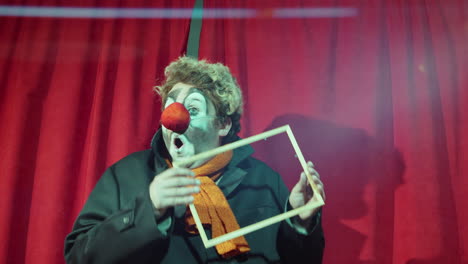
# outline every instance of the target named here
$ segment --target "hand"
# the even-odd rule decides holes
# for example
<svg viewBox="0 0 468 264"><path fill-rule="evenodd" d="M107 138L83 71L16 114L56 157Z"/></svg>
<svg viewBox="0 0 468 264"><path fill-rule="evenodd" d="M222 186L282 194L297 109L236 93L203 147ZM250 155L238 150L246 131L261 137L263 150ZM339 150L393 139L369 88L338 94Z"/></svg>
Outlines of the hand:
<svg viewBox="0 0 468 264"><path fill-rule="evenodd" d="M199 186L200 184L200 180L194 178L194 173L190 170L186 168L170 168L160 174L155 176L149 187L150 198L156 210L158 210L160 216L164 215L167 209L179 205L186 205L194 201L194 197L191 195L198 193L200 190Z"/></svg>
<svg viewBox="0 0 468 264"><path fill-rule="evenodd" d="M304 172L302 172L299 182L294 186L291 192L289 199L290 204L294 209L307 204L312 204L313 191L310 185ZM314 168L313 162L308 161L307 163L309 172L312 176L314 182L317 187L317 189L324 201L325 199L325 195L323 183L320 180L320 176ZM300 221L301 219L305 227L307 225L319 208L312 208L301 213L299 215Z"/></svg>

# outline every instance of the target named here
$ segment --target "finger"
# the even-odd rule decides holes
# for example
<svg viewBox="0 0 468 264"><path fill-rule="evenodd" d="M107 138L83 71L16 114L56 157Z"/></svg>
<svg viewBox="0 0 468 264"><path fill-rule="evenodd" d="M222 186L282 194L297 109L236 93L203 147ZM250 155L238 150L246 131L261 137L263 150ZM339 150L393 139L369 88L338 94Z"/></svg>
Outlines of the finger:
<svg viewBox="0 0 468 264"><path fill-rule="evenodd" d="M306 186L305 181L306 183L306 177L304 172L303 171L300 175L300 179L298 181L294 186L291 191L293 193L302 193L304 190L304 186Z"/></svg>
<svg viewBox="0 0 468 264"><path fill-rule="evenodd" d="M164 190L164 195L167 197L171 197L186 196L199 193L200 191L200 187L198 186L191 186L189 187L170 188Z"/></svg>
<svg viewBox="0 0 468 264"><path fill-rule="evenodd" d="M305 192L307 196L306 195L306 199L310 199L313 195L314 191L312 186L310 182L309 183L308 179L305 185Z"/></svg>
<svg viewBox="0 0 468 264"><path fill-rule="evenodd" d="M308 161L307 164L308 166L312 168L315 167L315 166L312 161Z"/></svg>
<svg viewBox="0 0 468 264"><path fill-rule="evenodd" d="M305 173L303 171L301 174L301 182L300 180L301 188L301 192L305 195L305 199L309 199L313 194L311 187L309 186L309 182Z"/></svg>
<svg viewBox="0 0 468 264"><path fill-rule="evenodd" d="M302 171L301 176L302 186L303 186L302 190L307 192L308 194L311 193L312 190L311 189L309 186L310 184L309 179L305 173L303 172Z"/></svg>
<svg viewBox="0 0 468 264"><path fill-rule="evenodd" d="M196 176L195 175L194 172L188 169L184 168L180 168L174 167L176 168L171 168L165 171L158 175L159 178L167 178L179 176L192 177Z"/></svg>
<svg viewBox="0 0 468 264"><path fill-rule="evenodd" d="M317 177L314 176L314 183L316 190L320 195L324 200L325 198L324 185L321 180Z"/></svg>
<svg viewBox="0 0 468 264"><path fill-rule="evenodd" d="M319 189L321 189L323 190L324 189L324 185L322 181L316 176L314 176L313 179L314 184L316 187L318 192Z"/></svg>
<svg viewBox="0 0 468 264"><path fill-rule="evenodd" d="M197 185L197 186L201 184L199 180L195 178L180 176L176 176L178 177L175 177L164 179L164 181L160 181L159 183L161 187L168 188L184 187L190 185Z"/></svg>
<svg viewBox="0 0 468 264"><path fill-rule="evenodd" d="M316 167L310 167L309 165L308 170L309 172L314 173L318 173L316 169L314 168Z"/></svg>
<svg viewBox="0 0 468 264"><path fill-rule="evenodd" d="M323 188L324 184L323 183L318 176L314 176L313 179L314 182L316 186L322 186Z"/></svg>
<svg viewBox="0 0 468 264"><path fill-rule="evenodd" d="M311 177L314 184L317 184L317 179L319 183L321 183L320 178L320 174L319 176L318 172L313 169L312 170L311 172L309 169L308 173ZM309 178L307 178L307 183L309 183Z"/></svg>
<svg viewBox="0 0 468 264"><path fill-rule="evenodd" d="M303 172L302 171L300 178L300 182L299 180L301 187L301 189L304 189L305 185L306 187L308 182L306 174Z"/></svg>
<svg viewBox="0 0 468 264"><path fill-rule="evenodd" d="M313 176L317 176L316 177L320 178L320 173L319 175L318 171L313 168L309 168L309 171L308 169L309 173Z"/></svg>
<svg viewBox="0 0 468 264"><path fill-rule="evenodd" d="M320 195L325 202L326 198L326 197L323 186L317 186L317 190Z"/></svg>
<svg viewBox="0 0 468 264"><path fill-rule="evenodd" d="M162 203L164 207L173 207L179 205L186 205L191 203L194 201L194 197L190 195L190 196L171 197L166 197L168 198L163 199Z"/></svg>

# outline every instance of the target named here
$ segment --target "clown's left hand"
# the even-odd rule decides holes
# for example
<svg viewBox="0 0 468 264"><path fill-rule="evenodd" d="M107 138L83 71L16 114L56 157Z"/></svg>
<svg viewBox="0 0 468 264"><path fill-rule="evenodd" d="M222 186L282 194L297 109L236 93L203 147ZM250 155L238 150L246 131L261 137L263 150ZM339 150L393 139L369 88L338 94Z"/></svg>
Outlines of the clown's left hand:
<svg viewBox="0 0 468 264"><path fill-rule="evenodd" d="M299 182L294 186L291 192L289 199L290 204L293 209L297 208L306 204L312 204L312 198L314 194L312 189L310 185L304 172L302 172L300 178ZM320 175L318 173L314 168L313 162L309 161L307 163L309 172L312 176L314 182L317 187L317 190L325 202L325 195L324 188L323 184L320 179ZM310 210L306 210L297 216L301 219L300 224L306 227L308 226L313 217L317 212L320 208L310 208Z"/></svg>

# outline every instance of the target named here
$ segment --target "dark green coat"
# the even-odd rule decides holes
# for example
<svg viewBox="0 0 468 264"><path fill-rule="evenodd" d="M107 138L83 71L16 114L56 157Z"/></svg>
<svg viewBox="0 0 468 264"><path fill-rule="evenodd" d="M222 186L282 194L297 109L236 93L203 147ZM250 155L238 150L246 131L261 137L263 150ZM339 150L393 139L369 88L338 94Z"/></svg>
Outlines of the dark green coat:
<svg viewBox="0 0 468 264"><path fill-rule="evenodd" d="M93 190L65 242L65 257L68 263L179 263L183 264L202 263L321 263L324 245L324 239L319 217L313 230L306 236L299 234L285 221L256 231L245 236L251 249L247 255L227 260L220 258L214 248L205 249L200 237L185 232L183 219L186 207L177 207L169 212L173 222L166 236L158 230L148 190L153 177L167 168L161 153L165 148L158 132L152 145L152 149L131 154L107 169ZM266 165L250 156L254 151L248 146L234 150L234 155L218 185L224 193L241 227L248 225L284 212L285 205L289 194L280 176ZM207 236L211 235L207 228Z"/></svg>

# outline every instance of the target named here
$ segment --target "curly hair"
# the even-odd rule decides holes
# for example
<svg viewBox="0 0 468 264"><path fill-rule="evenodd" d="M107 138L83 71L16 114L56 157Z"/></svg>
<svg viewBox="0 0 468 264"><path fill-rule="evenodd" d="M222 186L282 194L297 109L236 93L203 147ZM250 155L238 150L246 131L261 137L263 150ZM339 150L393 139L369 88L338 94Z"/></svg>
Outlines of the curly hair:
<svg viewBox="0 0 468 264"><path fill-rule="evenodd" d="M205 93L214 105L219 123L224 124L230 118L232 122L232 126L228 134L222 141L227 142L232 141L240 130L240 119L242 112L243 101L241 90L236 80L232 75L228 67L220 63L211 63L205 60L197 60L193 58L182 56L168 65L165 70L165 81L159 86L154 86L154 91L160 95L162 100L162 108L165 105L168 94L175 84L179 82L192 85Z"/></svg>

